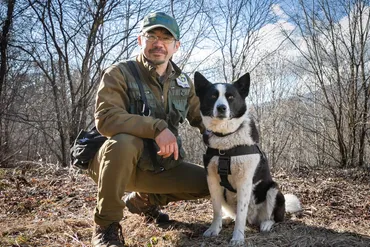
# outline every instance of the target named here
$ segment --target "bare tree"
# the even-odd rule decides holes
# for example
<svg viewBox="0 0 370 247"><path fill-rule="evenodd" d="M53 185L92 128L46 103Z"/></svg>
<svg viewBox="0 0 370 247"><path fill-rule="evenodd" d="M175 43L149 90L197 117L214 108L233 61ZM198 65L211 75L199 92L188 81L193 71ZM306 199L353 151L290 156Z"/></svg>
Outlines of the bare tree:
<svg viewBox="0 0 370 247"><path fill-rule="evenodd" d="M198 48L199 50L199 44L203 42L207 37L210 31L210 29L207 23L207 17L204 12L204 0L200 1L195 0L189 1L175 1L171 0L170 8L170 12L176 19L180 27L181 33L180 42L181 40L181 52L175 56L177 62L182 69L187 68L191 68L193 73L194 67L199 66L199 59L196 63L196 66L192 66L190 59L190 58L195 56L194 51ZM202 57L201 59L204 61L205 58Z"/></svg>
<svg viewBox="0 0 370 247"><path fill-rule="evenodd" d="M95 90L102 68L114 51L119 52L110 60L112 61L130 53L133 49L136 38L131 35L141 17L142 8L150 6L151 3L144 5L142 1L135 1L135 4L125 4L127 1L108 1L104 0L93 2L85 0L69 2L48 0L50 1L29 1L31 8L27 14L22 17L34 23L32 29L19 37L18 41L13 43L13 47L23 52L29 61L35 65L35 74L40 75L37 87L44 88L48 96L38 110L48 114L49 121L43 121L45 114L33 114L39 119L34 121L34 126L41 130L43 134L43 142L46 148L50 150L60 163L67 164L69 159L69 148L79 129L84 128L90 123L92 118L92 106L94 102ZM114 20L118 24L119 29L113 25ZM42 107L48 105L48 110Z"/></svg>
<svg viewBox="0 0 370 247"><path fill-rule="evenodd" d="M294 92L295 84L295 79L291 74L284 50L280 51L270 55L268 60L263 60L254 71L251 77L251 82L250 93L247 99L249 104L251 115L255 117L260 135L260 144L269 157L269 162L272 167L278 167L291 162L290 157L290 153L293 143L292 139L295 137L292 125L287 118L291 113L291 107L287 107Z"/></svg>
<svg viewBox="0 0 370 247"><path fill-rule="evenodd" d="M332 161L344 167L364 166L366 135L369 131L369 101L370 95L368 65L369 67L369 35L370 25L369 1L334 1L322 0L309 2L300 0L292 12L286 11L297 28L296 33L287 35L305 60L296 66L306 75L306 92L304 101L310 105L309 111L315 124L304 123L303 126L322 140L315 143L317 149L323 149L321 143L326 143L325 153Z"/></svg>
<svg viewBox="0 0 370 247"><path fill-rule="evenodd" d="M7 52L8 54L8 45L13 19L13 15L15 0L9 0L7 3L7 8L5 20L1 20L2 25L2 30L0 38L0 108L3 110L0 110L0 163L5 159L4 155L8 152L8 146L9 132L4 130L6 125L3 121L3 111L6 109L4 93L4 89L6 90L7 86L7 82L6 77L7 73L8 59Z"/></svg>
<svg viewBox="0 0 370 247"><path fill-rule="evenodd" d="M254 1L244 0L219 0L208 4L207 13L212 30L212 34L207 38L217 47L219 54L217 67L221 67L222 72L217 76L224 78L224 81L230 82L238 78L247 71L252 71L255 66L262 59L256 56L257 47L262 40L261 34L259 30L275 17L271 14L271 7L274 2L273 0Z"/></svg>

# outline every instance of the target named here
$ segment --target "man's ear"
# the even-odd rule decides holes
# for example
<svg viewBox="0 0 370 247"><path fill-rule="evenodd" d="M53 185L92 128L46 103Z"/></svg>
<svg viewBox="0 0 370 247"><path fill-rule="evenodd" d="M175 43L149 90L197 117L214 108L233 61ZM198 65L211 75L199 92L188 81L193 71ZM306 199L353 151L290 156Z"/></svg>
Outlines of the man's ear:
<svg viewBox="0 0 370 247"><path fill-rule="evenodd" d="M142 46L142 41L141 36L140 34L137 38L138 44L140 46Z"/></svg>
<svg viewBox="0 0 370 247"><path fill-rule="evenodd" d="M248 73L246 73L236 81L233 84L237 89L242 98L244 98L244 99L248 96L249 92L250 84L250 74Z"/></svg>
<svg viewBox="0 0 370 247"><path fill-rule="evenodd" d="M180 41L175 41L175 46L176 52L178 50L181 44Z"/></svg>
<svg viewBox="0 0 370 247"><path fill-rule="evenodd" d="M201 73L196 71L194 75L194 82L196 94L199 98L210 84L211 86L211 84Z"/></svg>

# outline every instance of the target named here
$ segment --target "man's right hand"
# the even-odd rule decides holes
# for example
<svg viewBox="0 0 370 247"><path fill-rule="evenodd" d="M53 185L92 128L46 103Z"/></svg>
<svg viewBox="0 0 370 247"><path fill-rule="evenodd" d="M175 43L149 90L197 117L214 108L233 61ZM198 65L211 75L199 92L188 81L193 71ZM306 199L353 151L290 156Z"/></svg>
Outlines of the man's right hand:
<svg viewBox="0 0 370 247"><path fill-rule="evenodd" d="M178 148L177 139L175 135L167 128L166 127L155 139L155 140L160 149L161 150L156 153L159 155L164 157L162 158L166 158L174 154L174 159L177 160L179 151Z"/></svg>

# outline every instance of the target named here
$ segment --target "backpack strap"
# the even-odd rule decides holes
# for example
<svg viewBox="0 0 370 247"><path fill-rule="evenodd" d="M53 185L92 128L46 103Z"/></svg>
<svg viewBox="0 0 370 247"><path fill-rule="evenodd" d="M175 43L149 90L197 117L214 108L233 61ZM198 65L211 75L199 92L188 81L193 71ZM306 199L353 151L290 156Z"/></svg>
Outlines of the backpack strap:
<svg viewBox="0 0 370 247"><path fill-rule="evenodd" d="M143 87L138 71L138 70L135 64L135 61L129 60L127 63L131 72L134 77L139 89L143 106L141 110L140 115L145 116L149 116L151 115L151 111L149 107ZM157 151L158 151L156 147L155 142L153 139L144 139L144 140L147 144L150 153L150 157L155 167L160 168L155 171L157 173L163 171L162 169L163 168L159 166L157 159Z"/></svg>
<svg viewBox="0 0 370 247"><path fill-rule="evenodd" d="M144 90L140 78L139 74L134 61L130 60L126 62L127 63L131 72L134 77L139 89L141 97L142 103L143 101L143 106L140 113L141 113L142 116L149 116L151 115L151 111L148 104Z"/></svg>

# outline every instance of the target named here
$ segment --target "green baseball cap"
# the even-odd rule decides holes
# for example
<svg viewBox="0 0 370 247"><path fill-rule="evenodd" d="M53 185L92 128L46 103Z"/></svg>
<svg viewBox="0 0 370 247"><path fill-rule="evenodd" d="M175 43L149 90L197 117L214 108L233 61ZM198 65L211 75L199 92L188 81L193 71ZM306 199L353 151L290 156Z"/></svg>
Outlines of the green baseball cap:
<svg viewBox="0 0 370 247"><path fill-rule="evenodd" d="M140 30L142 34L143 33L150 31L152 29L160 27L167 29L173 36L176 40L179 40L180 34L179 27L175 19L172 17L162 12L155 12L149 14L145 17L144 18L141 24Z"/></svg>

